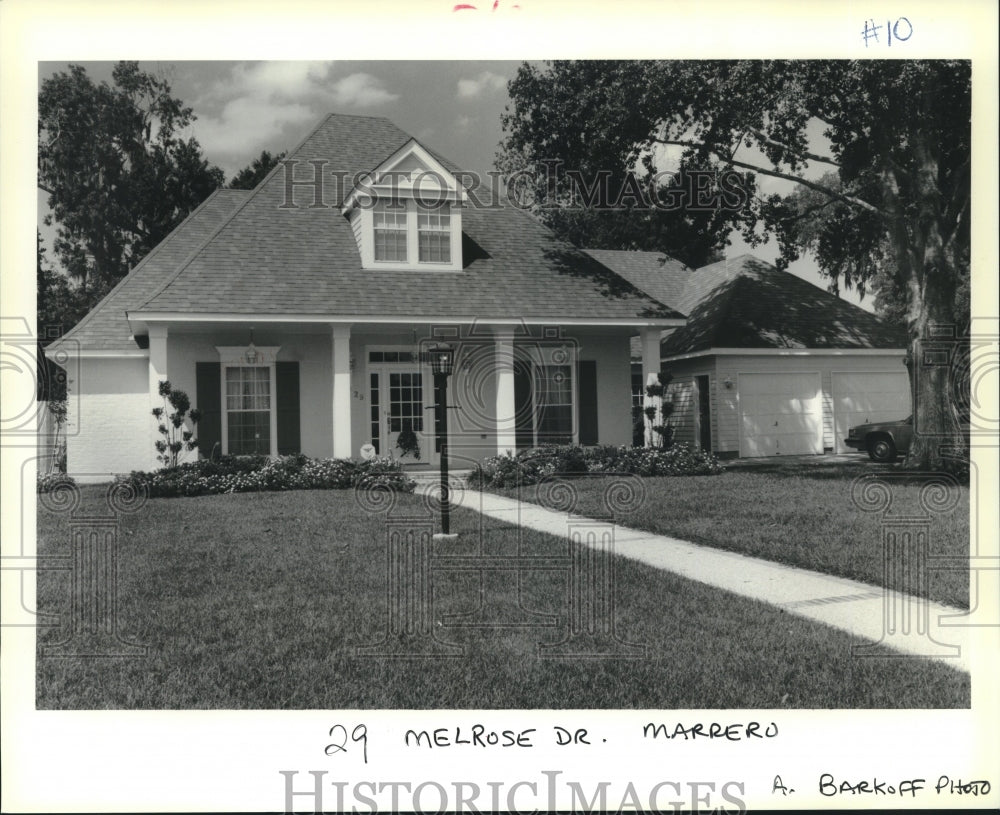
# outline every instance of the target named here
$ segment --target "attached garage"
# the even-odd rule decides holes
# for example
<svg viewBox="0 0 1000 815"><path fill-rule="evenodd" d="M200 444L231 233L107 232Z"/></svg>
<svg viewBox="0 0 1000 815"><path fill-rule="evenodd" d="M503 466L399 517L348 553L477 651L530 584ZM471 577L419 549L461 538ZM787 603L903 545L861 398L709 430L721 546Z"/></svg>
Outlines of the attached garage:
<svg viewBox="0 0 1000 815"><path fill-rule="evenodd" d="M911 411L911 399L908 375L905 370L876 372L832 372L831 387L834 421L834 446L837 453L852 451L842 443L850 427L864 423L905 418Z"/></svg>
<svg viewBox="0 0 1000 815"><path fill-rule="evenodd" d="M688 316L685 325L665 333L661 341L661 364L673 376L674 423L677 441L709 448L722 458L820 454L845 451L842 442L850 426L870 420L905 418L910 412L909 387L903 361L908 343L905 330L799 277L748 255L724 260L693 270L678 267L658 253L594 250L594 257L652 296ZM632 358L638 359L641 349L637 339Z"/></svg>
<svg viewBox="0 0 1000 815"><path fill-rule="evenodd" d="M787 455L821 454L823 450L822 384L819 372L803 373L740 373L738 383L740 422L740 457Z"/></svg>

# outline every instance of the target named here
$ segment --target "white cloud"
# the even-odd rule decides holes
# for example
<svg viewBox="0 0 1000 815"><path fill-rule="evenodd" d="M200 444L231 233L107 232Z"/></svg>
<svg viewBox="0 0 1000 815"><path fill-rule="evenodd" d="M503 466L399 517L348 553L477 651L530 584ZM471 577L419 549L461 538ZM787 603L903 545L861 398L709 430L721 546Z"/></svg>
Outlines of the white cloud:
<svg viewBox="0 0 1000 815"><path fill-rule="evenodd" d="M354 73L334 80L335 63L310 61L278 62L238 63L222 78L211 84L193 105L200 113L191 130L211 160L230 174L246 164L262 150L278 151L289 147L295 136L301 136L303 128L318 121L325 114L335 110L372 108L395 101L399 96L387 90L381 80L368 73Z"/></svg>
<svg viewBox="0 0 1000 815"><path fill-rule="evenodd" d="M466 132L470 130L476 119L464 114L459 114L455 120L455 129L459 131Z"/></svg>
<svg viewBox="0 0 1000 815"><path fill-rule="evenodd" d="M507 78L485 70L475 78L458 80L457 87L458 97L468 99L477 97L485 92L501 90L506 87Z"/></svg>
<svg viewBox="0 0 1000 815"><path fill-rule="evenodd" d="M243 96L224 104L219 117L201 116L192 127L192 131L208 155L254 157L260 150L269 149L275 152L282 148L275 144L289 126L302 127L319 119L317 111L307 104ZM230 172L247 163L249 159L233 162L217 159L225 171Z"/></svg>
<svg viewBox="0 0 1000 815"><path fill-rule="evenodd" d="M395 101L399 99L399 95L390 92L385 89L381 80L367 73L357 73L344 77L333 84L332 95L338 105L352 105L365 108L373 107Z"/></svg>
<svg viewBox="0 0 1000 815"><path fill-rule="evenodd" d="M240 94L263 98L280 97L292 99L313 93L320 88L334 67L333 62L301 61L293 62L274 62L242 63L234 67L231 76L228 80L216 83L215 90L228 96Z"/></svg>

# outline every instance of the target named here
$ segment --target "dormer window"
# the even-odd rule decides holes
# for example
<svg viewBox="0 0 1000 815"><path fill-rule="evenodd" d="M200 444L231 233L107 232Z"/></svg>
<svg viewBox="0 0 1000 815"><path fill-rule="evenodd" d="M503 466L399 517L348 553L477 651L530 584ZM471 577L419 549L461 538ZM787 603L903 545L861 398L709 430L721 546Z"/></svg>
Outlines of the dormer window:
<svg viewBox="0 0 1000 815"><path fill-rule="evenodd" d="M433 209L418 207L418 227L419 261L435 263L451 263L451 224L450 205L446 201Z"/></svg>
<svg viewBox="0 0 1000 815"><path fill-rule="evenodd" d="M412 269L416 271L460 271L462 267L462 204L466 199L466 193L453 175L415 141L411 141L371 172L346 196L342 209L354 232L363 269Z"/></svg>
<svg viewBox="0 0 1000 815"><path fill-rule="evenodd" d="M374 260L381 261L407 262L407 210L406 205L395 199L380 199L375 204L373 215L374 249Z"/></svg>

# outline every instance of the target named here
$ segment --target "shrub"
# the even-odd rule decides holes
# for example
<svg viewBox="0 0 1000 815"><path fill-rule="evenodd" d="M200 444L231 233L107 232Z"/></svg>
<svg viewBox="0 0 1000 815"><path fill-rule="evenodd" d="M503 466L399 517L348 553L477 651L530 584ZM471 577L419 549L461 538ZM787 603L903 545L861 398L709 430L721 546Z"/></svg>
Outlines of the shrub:
<svg viewBox="0 0 1000 815"><path fill-rule="evenodd" d="M75 486L75 480L63 472L54 472L44 475L39 474L37 480L37 493L48 493L58 489L65 485L71 486Z"/></svg>
<svg viewBox="0 0 1000 815"><path fill-rule="evenodd" d="M343 459L315 459L299 454L272 459L266 456L225 456L216 460L205 459L151 472L135 471L118 479L130 483L134 488L146 491L150 497L171 497L257 491L277 491L297 489L351 489L363 480L367 488L412 492L415 484L403 471L400 463L388 458L377 458L361 463Z"/></svg>
<svg viewBox="0 0 1000 815"><path fill-rule="evenodd" d="M156 440L154 444L158 454L156 458L168 467L177 467L179 454L184 450L193 451L198 446L193 431L185 429L185 420L197 425L201 417L200 410L191 407L190 400L185 392L174 388L168 380L161 380L158 386L158 392L163 401L163 406L151 410L158 423L157 431L163 438Z"/></svg>
<svg viewBox="0 0 1000 815"><path fill-rule="evenodd" d="M586 448L571 445L542 447L517 454L488 457L468 478L469 485L475 489L506 488L535 484L547 476L556 474L569 477L589 474L624 473L642 476L695 475L712 475L722 473L724 468L713 454L681 444L676 444L667 449L620 446L605 446Z"/></svg>

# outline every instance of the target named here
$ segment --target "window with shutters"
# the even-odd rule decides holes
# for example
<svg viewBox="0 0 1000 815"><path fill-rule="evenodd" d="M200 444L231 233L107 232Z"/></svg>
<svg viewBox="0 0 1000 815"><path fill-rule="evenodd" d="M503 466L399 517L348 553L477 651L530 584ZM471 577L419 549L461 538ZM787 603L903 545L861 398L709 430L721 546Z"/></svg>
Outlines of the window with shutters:
<svg viewBox="0 0 1000 815"><path fill-rule="evenodd" d="M221 364L221 439L222 453L228 455L278 455L275 357L279 348L259 348L251 347L218 347Z"/></svg>
<svg viewBox="0 0 1000 815"><path fill-rule="evenodd" d="M546 365L535 366L535 398L537 435L539 443L573 444L573 390L572 365Z"/></svg>
<svg viewBox="0 0 1000 815"><path fill-rule="evenodd" d="M227 421L226 446L225 452L232 455L271 455L272 449L270 429L272 406L271 374L269 366L226 366L225 371L225 408Z"/></svg>

